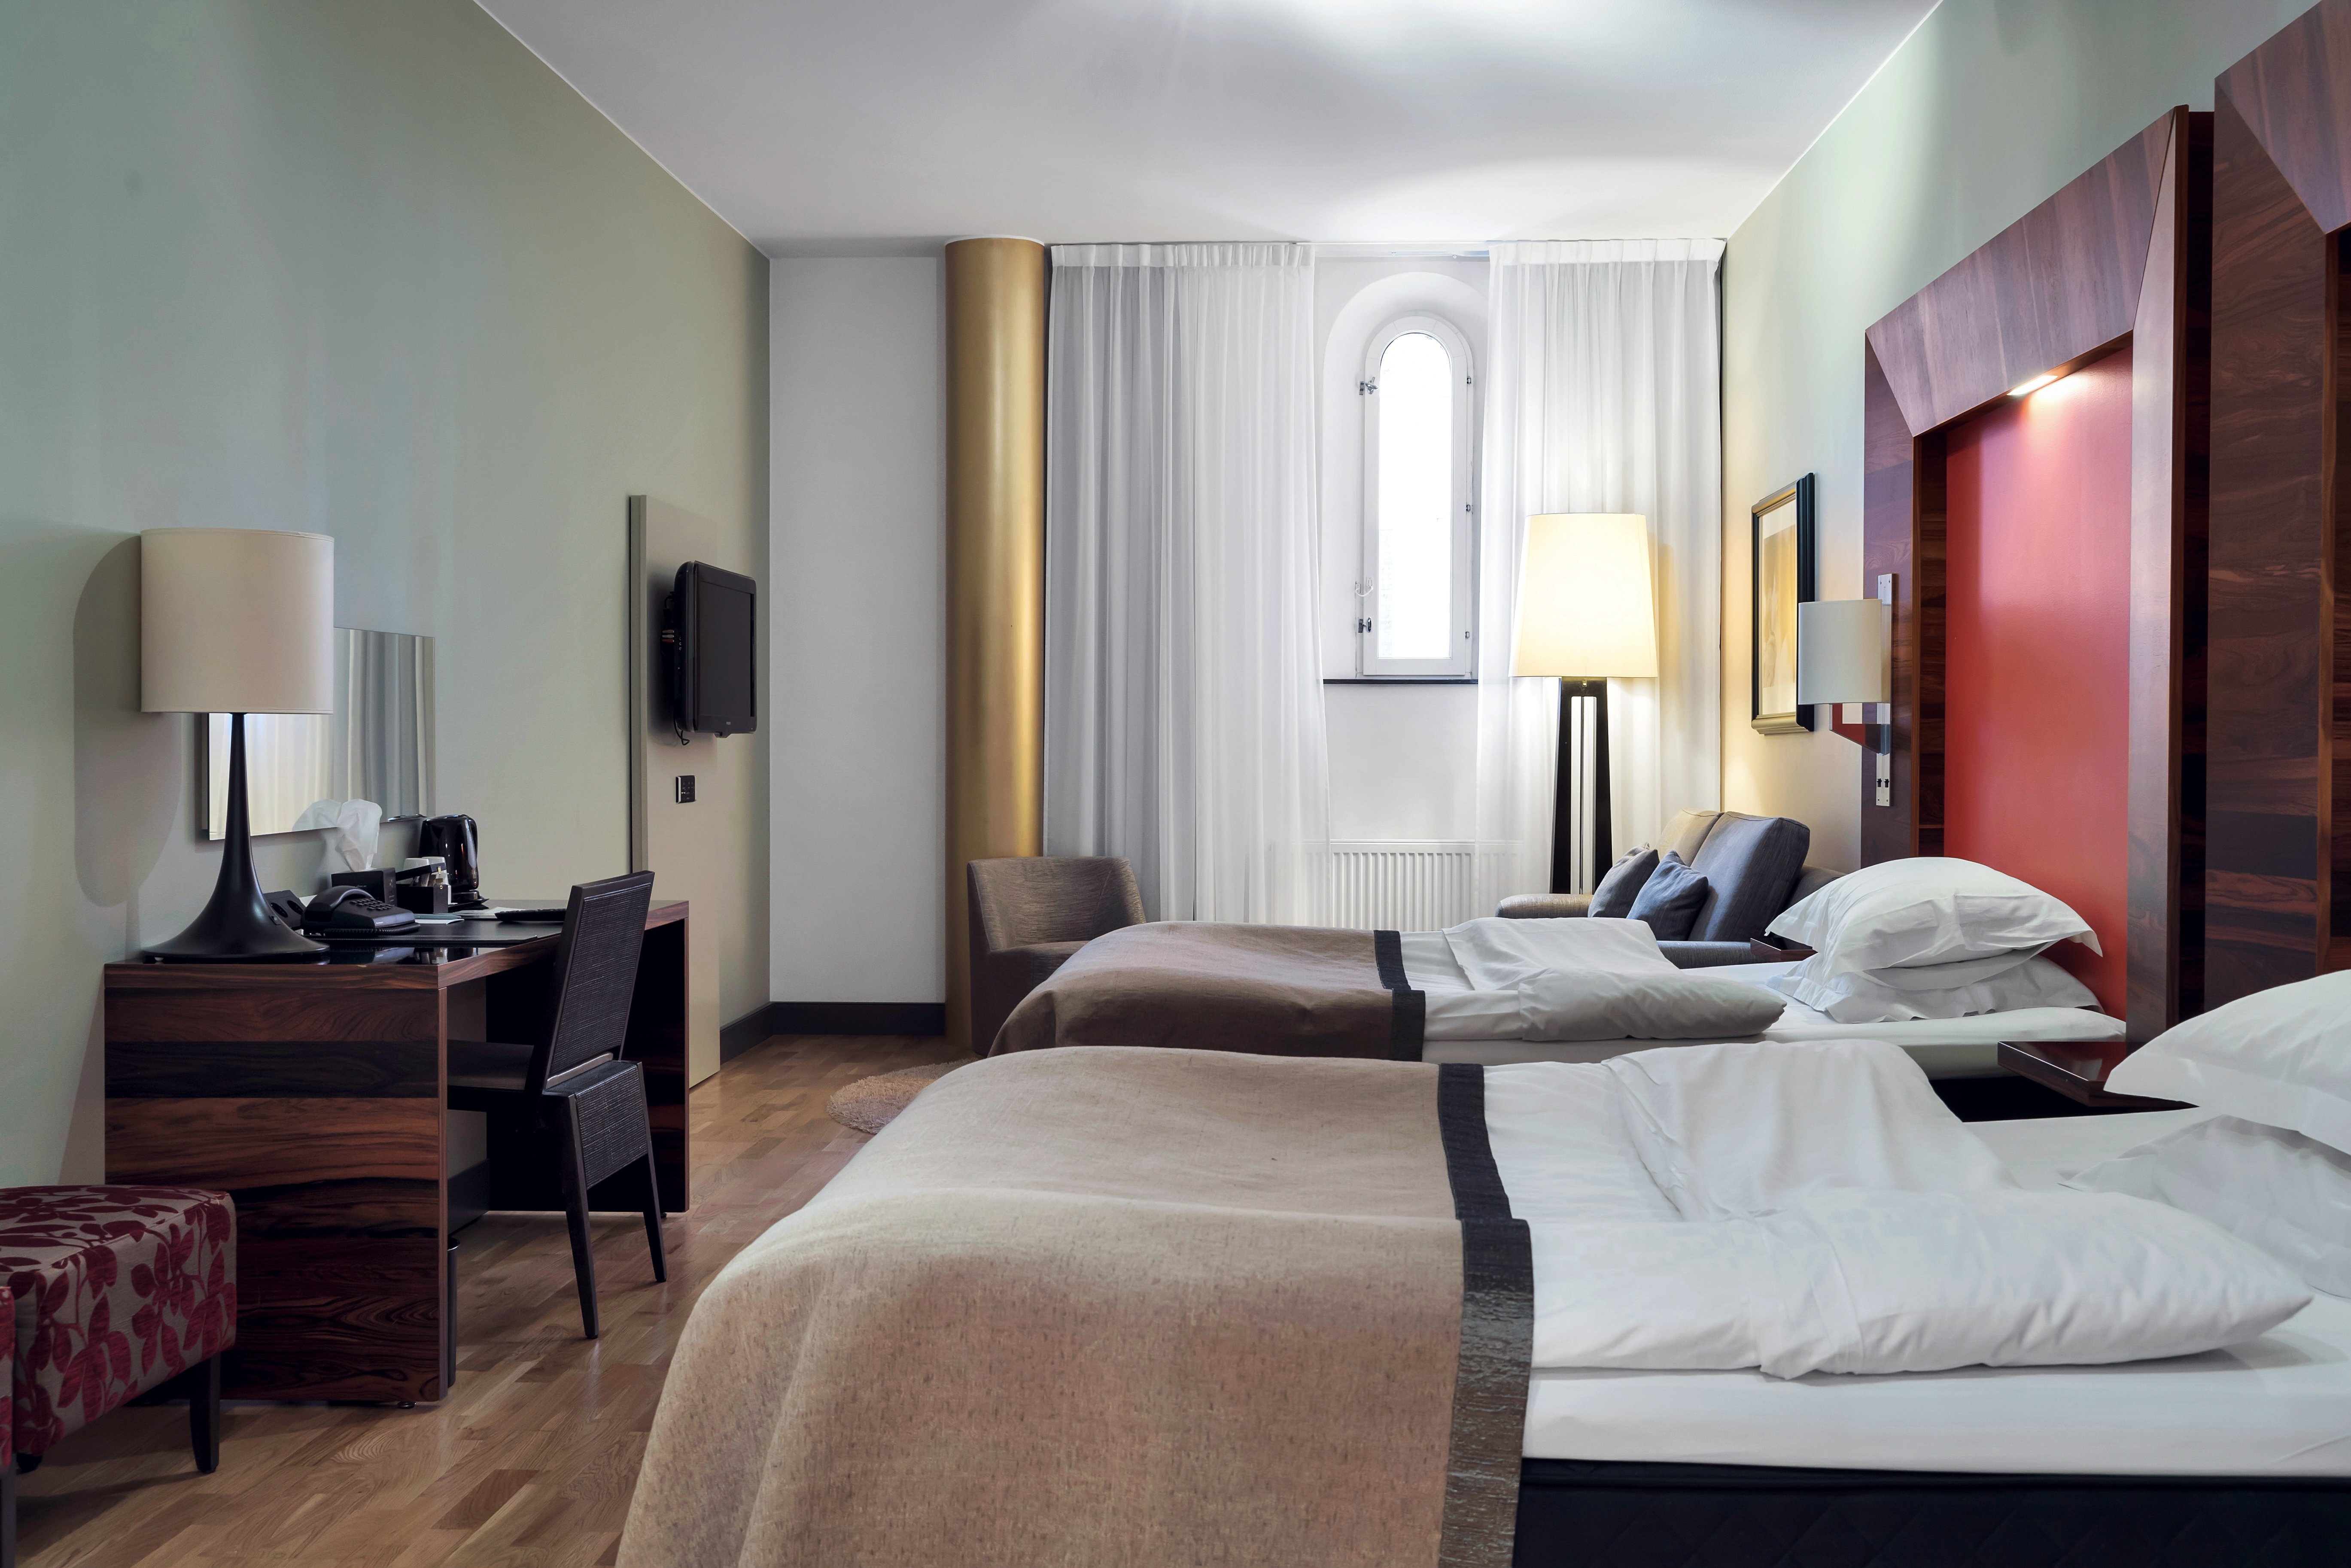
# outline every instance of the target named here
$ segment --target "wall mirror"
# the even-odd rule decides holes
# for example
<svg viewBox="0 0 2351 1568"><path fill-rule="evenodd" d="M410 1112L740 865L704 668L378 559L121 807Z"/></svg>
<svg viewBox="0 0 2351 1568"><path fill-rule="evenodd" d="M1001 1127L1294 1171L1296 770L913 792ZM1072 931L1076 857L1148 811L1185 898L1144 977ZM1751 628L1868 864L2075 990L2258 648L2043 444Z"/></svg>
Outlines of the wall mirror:
<svg viewBox="0 0 2351 1568"><path fill-rule="evenodd" d="M433 639L427 636L340 628L335 630L336 707L333 715L250 715L246 721L249 830L255 835L291 832L306 810L320 800L368 800L381 805L385 821L431 814L434 774ZM225 837L230 716L212 714L200 729L200 771L210 779L200 824L205 838Z"/></svg>

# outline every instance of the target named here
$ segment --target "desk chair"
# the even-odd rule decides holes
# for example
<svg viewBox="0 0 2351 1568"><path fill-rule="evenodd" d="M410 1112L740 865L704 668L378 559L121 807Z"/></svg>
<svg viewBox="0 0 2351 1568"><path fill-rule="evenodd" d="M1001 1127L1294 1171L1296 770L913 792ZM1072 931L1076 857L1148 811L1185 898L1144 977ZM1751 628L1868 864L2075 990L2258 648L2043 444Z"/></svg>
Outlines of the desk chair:
<svg viewBox="0 0 2351 1568"><path fill-rule="evenodd" d="M589 1218L589 1189L641 1161L646 1187L643 1213L655 1281L666 1281L661 1214L643 1072L638 1063L621 1059L654 874L645 871L573 887L553 965L545 1032L533 1045L451 1040L448 1047L448 1104L455 1109L487 1112L496 1123L528 1123L553 1140L566 1206L585 1337L599 1338L600 1329Z"/></svg>

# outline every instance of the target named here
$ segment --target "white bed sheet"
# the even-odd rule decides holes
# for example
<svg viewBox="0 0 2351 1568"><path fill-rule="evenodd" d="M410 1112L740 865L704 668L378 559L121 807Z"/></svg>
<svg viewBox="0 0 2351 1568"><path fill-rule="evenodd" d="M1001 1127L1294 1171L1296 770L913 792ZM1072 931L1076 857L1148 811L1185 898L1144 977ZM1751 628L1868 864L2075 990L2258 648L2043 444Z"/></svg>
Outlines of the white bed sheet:
<svg viewBox="0 0 2351 1568"><path fill-rule="evenodd" d="M2249 1343L2194 1356L2104 1366L1986 1368L1878 1376L1817 1375L1783 1382L1756 1372L1541 1371L1532 1375L1523 1452L1530 1458L2017 1474L2351 1476L2351 1300L2321 1294L2296 1317ZM2192 1111L1972 1124L2026 1187L2046 1190L2062 1176L2204 1116ZM1499 1106L1489 1102L1499 1164L1532 1184L1529 1155L1562 1113L1560 1105ZM1596 1107L1570 1127L1577 1140L1609 1135ZM1572 1144L1561 1142L1545 1165L1577 1166ZM1531 1201L1531 1218L1573 1199L1565 1195ZM1627 1201L1626 1196L1593 1192L1604 1209Z"/></svg>
<svg viewBox="0 0 2351 1568"><path fill-rule="evenodd" d="M1588 1063L1667 1044L1656 1040L1529 1041L1509 1037L1519 1015L1515 992L1480 992L1473 989L1441 933L1403 933L1400 954L1408 982L1426 997L1423 1061L1493 1066L1538 1061ZM1789 999L1779 1021L1758 1036L1730 1038L1790 1041L1878 1038L1901 1047L1931 1078L1998 1077L1997 1044L2004 1040L2096 1040L2122 1038L2124 1020L2078 1009L2019 1009L1960 1019L1865 1024L1842 1024L1801 1003ZM1794 967L1788 962L1709 967L1708 977L1761 984ZM1674 1044L1725 1043L1692 1040Z"/></svg>

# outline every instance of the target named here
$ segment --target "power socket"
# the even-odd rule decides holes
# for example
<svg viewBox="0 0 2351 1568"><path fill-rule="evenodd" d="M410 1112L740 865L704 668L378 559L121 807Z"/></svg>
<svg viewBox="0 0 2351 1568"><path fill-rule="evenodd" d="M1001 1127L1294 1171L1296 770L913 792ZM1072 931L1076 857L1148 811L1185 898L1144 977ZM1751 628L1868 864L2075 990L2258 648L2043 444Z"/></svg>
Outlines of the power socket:
<svg viewBox="0 0 2351 1568"><path fill-rule="evenodd" d="M695 777L692 775L683 775L675 777L675 799L678 803L694 803L696 798L696 785Z"/></svg>

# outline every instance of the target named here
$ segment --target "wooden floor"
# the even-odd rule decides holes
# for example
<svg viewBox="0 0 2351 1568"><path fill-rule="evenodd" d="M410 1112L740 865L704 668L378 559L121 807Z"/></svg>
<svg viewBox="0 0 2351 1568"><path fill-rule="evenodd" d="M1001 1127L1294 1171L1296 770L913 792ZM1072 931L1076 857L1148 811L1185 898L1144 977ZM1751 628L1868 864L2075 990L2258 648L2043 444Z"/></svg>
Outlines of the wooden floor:
<svg viewBox="0 0 2351 1568"><path fill-rule="evenodd" d="M956 1058L943 1040L897 1037L778 1037L741 1055L692 1093L695 1208L669 1225L669 1283L653 1283L640 1219L614 1215L596 1221L603 1338L583 1341L562 1216L492 1214L460 1236L459 1378L451 1399L405 1411L389 1407L231 1404L219 1470L203 1478L192 1467L185 1406L119 1410L63 1441L20 1487L20 1562L31 1567L287 1563L308 1568L408 1568L423 1564L584 1565L611 1563L670 1354L697 1294L738 1249L816 1193L866 1138L825 1115L832 1091L871 1073Z"/></svg>

